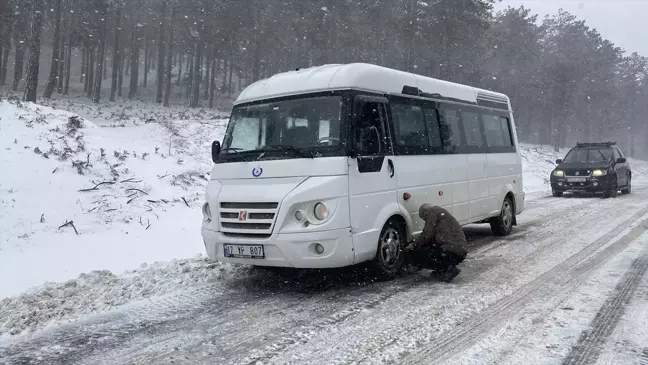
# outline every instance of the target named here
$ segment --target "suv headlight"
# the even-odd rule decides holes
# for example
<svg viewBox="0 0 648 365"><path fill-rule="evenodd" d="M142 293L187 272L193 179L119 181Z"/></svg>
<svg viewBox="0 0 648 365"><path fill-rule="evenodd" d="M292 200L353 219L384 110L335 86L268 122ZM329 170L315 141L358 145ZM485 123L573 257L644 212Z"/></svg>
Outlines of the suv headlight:
<svg viewBox="0 0 648 365"><path fill-rule="evenodd" d="M560 170L554 170L553 173L554 176L559 177L564 177L564 171Z"/></svg>
<svg viewBox="0 0 648 365"><path fill-rule="evenodd" d="M594 177L598 177L607 175L607 170L596 169L598 170L592 170L592 176Z"/></svg>
<svg viewBox="0 0 648 365"><path fill-rule="evenodd" d="M327 219L328 217L328 210L325 204L321 202L319 202L314 206L313 213L315 218L321 221Z"/></svg>

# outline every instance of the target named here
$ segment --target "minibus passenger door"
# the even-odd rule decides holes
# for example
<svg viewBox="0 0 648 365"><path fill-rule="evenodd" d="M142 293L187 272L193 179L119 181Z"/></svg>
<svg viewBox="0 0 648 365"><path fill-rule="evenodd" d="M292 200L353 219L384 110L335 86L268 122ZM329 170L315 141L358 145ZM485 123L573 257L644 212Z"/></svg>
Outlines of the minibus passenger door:
<svg viewBox="0 0 648 365"><path fill-rule="evenodd" d="M398 167L393 164L393 155L387 127L386 98L360 95L354 98L351 141L353 150L357 157L349 157L349 185L351 225L354 237L355 261L360 262L373 258L376 253L378 238L383 222L378 222L380 213L396 202L396 179L395 174Z"/></svg>

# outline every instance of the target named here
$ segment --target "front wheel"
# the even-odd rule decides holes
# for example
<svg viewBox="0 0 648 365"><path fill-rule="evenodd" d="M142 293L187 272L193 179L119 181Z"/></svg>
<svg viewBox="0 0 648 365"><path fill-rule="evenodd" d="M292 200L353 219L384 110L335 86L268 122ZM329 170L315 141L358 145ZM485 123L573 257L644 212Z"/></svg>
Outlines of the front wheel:
<svg viewBox="0 0 648 365"><path fill-rule="evenodd" d="M613 181L612 181L609 189L604 192L604 198L616 197L618 190L618 181L616 177L613 177Z"/></svg>
<svg viewBox="0 0 648 365"><path fill-rule="evenodd" d="M627 185L624 189L621 190L622 194L630 194L632 189L631 184L631 176L628 176L628 180Z"/></svg>
<svg viewBox="0 0 648 365"><path fill-rule="evenodd" d="M490 223L492 231L495 235L502 236L506 236L510 234L512 230L515 216L515 212L513 202L510 196L507 196L504 200L499 216L492 219Z"/></svg>
<svg viewBox="0 0 648 365"><path fill-rule="evenodd" d="M391 220L386 223L381 232L379 238L377 252L373 265L380 280L389 280L394 278L401 268L404 262L406 241L405 228L401 223L395 220Z"/></svg>

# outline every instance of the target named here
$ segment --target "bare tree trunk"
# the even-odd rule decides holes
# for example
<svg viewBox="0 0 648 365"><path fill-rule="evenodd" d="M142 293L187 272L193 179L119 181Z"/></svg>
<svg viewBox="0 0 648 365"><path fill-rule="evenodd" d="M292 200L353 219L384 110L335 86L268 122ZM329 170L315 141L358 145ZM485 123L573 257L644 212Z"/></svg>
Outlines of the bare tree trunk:
<svg viewBox="0 0 648 365"><path fill-rule="evenodd" d="M37 94L39 69L39 65L41 42L42 23L44 8L44 0L33 0L33 12L31 29L29 43L29 53L28 68L25 92L23 99L25 101L36 102Z"/></svg>
<svg viewBox="0 0 648 365"><path fill-rule="evenodd" d="M225 59L223 63L223 75L221 91L223 94L226 92L227 82L227 72L229 63L227 59Z"/></svg>
<svg viewBox="0 0 648 365"><path fill-rule="evenodd" d="M150 66L149 60L150 54L148 46L148 38L149 37L145 36L144 47L144 68L143 87L145 88L147 87L149 68L149 64Z"/></svg>
<svg viewBox="0 0 648 365"><path fill-rule="evenodd" d="M126 49L124 46L122 49L121 47L121 52L119 58L119 72L117 90L117 94L120 98L122 95L122 90L124 74L124 65L125 55L127 54Z"/></svg>
<svg viewBox="0 0 648 365"><path fill-rule="evenodd" d="M130 78L129 99L133 98L137 94L138 78L139 55L138 38L137 40L138 34L137 26L133 24L133 28L131 32L130 62Z"/></svg>
<svg viewBox="0 0 648 365"><path fill-rule="evenodd" d="M2 31L0 31L1 36L0 43L0 49L2 50L0 53L0 85L5 85L7 78L6 79L7 74L8 62L11 45L11 24L2 24L0 27L2 27ZM0 22L5 22L1 19L2 18L0 15Z"/></svg>
<svg viewBox="0 0 648 365"><path fill-rule="evenodd" d="M16 44L16 49L14 63L14 73L12 85L11 90L15 92L17 91L20 82L23 76L24 65L25 53L25 44Z"/></svg>
<svg viewBox="0 0 648 365"><path fill-rule="evenodd" d="M211 83L210 82L210 76L211 64L212 60L211 57L206 57L205 65L205 69L204 90L203 100L208 100L209 98L209 91Z"/></svg>
<svg viewBox="0 0 648 365"><path fill-rule="evenodd" d="M217 67L217 63L215 58L216 54L216 51L215 46L212 53L212 58L213 60L211 66L211 70L209 84L209 108L213 108L214 104L214 100L215 80L215 76Z"/></svg>
<svg viewBox="0 0 648 365"><path fill-rule="evenodd" d="M59 65L57 81L57 93L63 93L63 88L65 76L64 71L65 71L66 59L65 37L61 36L61 45L59 51Z"/></svg>
<svg viewBox="0 0 648 365"><path fill-rule="evenodd" d="M166 0L162 0L160 18L160 22L158 50L157 79L157 86L156 103L162 103L163 99L164 75L165 39L165 27L166 19L165 14L167 5Z"/></svg>
<svg viewBox="0 0 648 365"><path fill-rule="evenodd" d="M94 84L93 101L95 104L99 103L100 99L102 83L104 76L105 59L106 59L105 53L106 49L106 38L107 34L106 29L106 21L107 13L104 4L100 14L102 19L99 29L99 47L97 61L97 65L96 76Z"/></svg>
<svg viewBox="0 0 648 365"><path fill-rule="evenodd" d="M53 47L52 57L49 76L44 93L44 97L48 99L51 97L57 84L59 66L61 29L61 0L54 0L55 22L54 30Z"/></svg>
<svg viewBox="0 0 648 365"><path fill-rule="evenodd" d="M81 61L82 59L81 66L80 79L79 83L84 83L87 70L87 48L84 44L81 48L82 54Z"/></svg>
<svg viewBox="0 0 648 365"><path fill-rule="evenodd" d="M89 75L91 63L90 62L90 47L86 44L84 47L85 53L85 57L84 61L85 67L83 72L84 92L85 93L87 93L89 88Z"/></svg>
<svg viewBox="0 0 648 365"><path fill-rule="evenodd" d="M228 96L232 97L231 96L232 92L233 74L234 67L233 66L233 59L232 59L229 71L229 79L228 92ZM233 57L233 54L231 52L230 57L234 58Z"/></svg>
<svg viewBox="0 0 648 365"><path fill-rule="evenodd" d="M115 12L115 22L114 29L113 50L112 73L111 86L110 101L115 101L116 99L119 75L121 68L121 57L120 36L121 28L120 30L121 14L121 9L118 8Z"/></svg>
<svg viewBox="0 0 648 365"><path fill-rule="evenodd" d="M201 38L197 43L195 47L194 66L193 65L194 71L192 78L192 85L191 94L190 107L196 107L199 105L200 95L199 91L202 71L202 53L204 46L204 44Z"/></svg>
<svg viewBox="0 0 648 365"><path fill-rule="evenodd" d="M93 90L94 92L95 69L95 46L93 45L89 52L88 72L86 76L86 82L88 86L86 92L88 98L92 98Z"/></svg>
<svg viewBox="0 0 648 365"><path fill-rule="evenodd" d="M169 33L167 54L166 67L166 78L164 98L163 102L163 106L168 107L171 92L172 84L171 75L172 77L172 66L173 48L173 44L174 40L173 37L175 9L172 6L169 22Z"/></svg>
<svg viewBox="0 0 648 365"><path fill-rule="evenodd" d="M179 63L177 81L177 86L181 86L182 72L182 62L184 57L184 53L180 53L179 57Z"/></svg>
<svg viewBox="0 0 648 365"><path fill-rule="evenodd" d="M193 59L194 59L193 53L194 55L194 51L193 49L191 55L188 56L188 66L189 70L188 73L188 77L187 98L191 99L191 95L192 95L191 91L193 86L194 72L194 63Z"/></svg>
<svg viewBox="0 0 648 365"><path fill-rule="evenodd" d="M65 80L63 92L64 95L68 95L69 91L70 78L71 74L71 62L72 52L71 35L69 32L68 37L68 46L66 52L66 67Z"/></svg>

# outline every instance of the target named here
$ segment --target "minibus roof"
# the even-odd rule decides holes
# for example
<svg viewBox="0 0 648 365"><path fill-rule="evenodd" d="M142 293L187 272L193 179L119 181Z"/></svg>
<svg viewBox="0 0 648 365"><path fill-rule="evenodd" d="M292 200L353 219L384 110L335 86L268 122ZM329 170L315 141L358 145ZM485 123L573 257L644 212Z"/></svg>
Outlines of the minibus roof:
<svg viewBox="0 0 648 365"><path fill-rule="evenodd" d="M502 109L510 109L510 102L508 97L503 94L445 81L379 66L365 63L352 63L350 64L331 64L292 71L277 74L269 78L257 81L243 90L235 102L237 104L278 97L331 90L353 89L392 94L404 94L459 101L468 103L498 107Z"/></svg>

